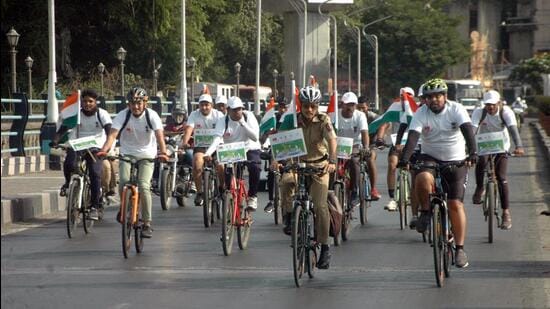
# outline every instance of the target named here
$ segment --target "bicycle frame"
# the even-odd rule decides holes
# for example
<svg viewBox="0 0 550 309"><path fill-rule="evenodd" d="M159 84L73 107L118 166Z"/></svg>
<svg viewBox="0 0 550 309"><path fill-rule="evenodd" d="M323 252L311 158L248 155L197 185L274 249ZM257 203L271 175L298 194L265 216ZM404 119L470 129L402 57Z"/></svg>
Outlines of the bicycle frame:
<svg viewBox="0 0 550 309"><path fill-rule="evenodd" d="M234 210L232 220L232 225L238 227L244 225L245 223L241 216L241 203L243 200L243 198L246 199L247 193L244 181L242 178L243 168L242 163L236 163L226 167L226 174L231 174L231 180L228 189L231 193L234 201L233 206ZM236 170L236 173L233 172Z"/></svg>

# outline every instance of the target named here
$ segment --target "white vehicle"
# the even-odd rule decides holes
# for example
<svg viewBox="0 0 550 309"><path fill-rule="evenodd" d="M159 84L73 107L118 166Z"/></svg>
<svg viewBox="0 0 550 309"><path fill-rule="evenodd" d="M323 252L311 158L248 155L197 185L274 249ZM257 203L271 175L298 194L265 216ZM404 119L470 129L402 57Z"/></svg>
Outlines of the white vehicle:
<svg viewBox="0 0 550 309"><path fill-rule="evenodd" d="M471 114L476 107L481 106L482 102L483 92L483 88L480 81L474 80L445 80L448 87L448 99L462 104L470 114Z"/></svg>

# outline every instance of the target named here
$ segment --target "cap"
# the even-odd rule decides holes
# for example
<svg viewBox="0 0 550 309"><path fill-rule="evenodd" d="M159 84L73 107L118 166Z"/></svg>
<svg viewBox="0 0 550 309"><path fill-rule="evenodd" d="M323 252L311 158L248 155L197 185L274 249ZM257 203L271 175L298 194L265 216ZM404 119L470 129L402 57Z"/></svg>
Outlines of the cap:
<svg viewBox="0 0 550 309"><path fill-rule="evenodd" d="M226 96L222 95L218 95L215 100L215 104L222 103L226 105L227 105L228 101Z"/></svg>
<svg viewBox="0 0 550 309"><path fill-rule="evenodd" d="M352 92L347 92L345 93L344 93L341 100L345 104L351 103L358 104L358 99L356 95Z"/></svg>
<svg viewBox="0 0 550 309"><path fill-rule="evenodd" d="M500 95L497 91L493 90L491 90L483 94L483 103L486 104L495 104L499 102L500 100Z"/></svg>
<svg viewBox="0 0 550 309"><path fill-rule="evenodd" d="M400 89L400 94L403 94L405 92L413 96L415 95L415 93L413 89L409 87L404 87Z"/></svg>
<svg viewBox="0 0 550 309"><path fill-rule="evenodd" d="M213 103L213 101L211 95L207 94L202 94L199 98L198 103L202 102L207 101L205 102Z"/></svg>
<svg viewBox="0 0 550 309"><path fill-rule="evenodd" d="M244 105L240 98L235 96L233 96L228 99L228 106L230 109L243 108L244 108Z"/></svg>

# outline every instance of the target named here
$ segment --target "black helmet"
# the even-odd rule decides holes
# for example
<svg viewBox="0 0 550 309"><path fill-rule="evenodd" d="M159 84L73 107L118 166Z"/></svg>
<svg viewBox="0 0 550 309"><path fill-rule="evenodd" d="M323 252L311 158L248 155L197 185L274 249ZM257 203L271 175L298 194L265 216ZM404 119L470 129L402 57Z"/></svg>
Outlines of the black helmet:
<svg viewBox="0 0 550 309"><path fill-rule="evenodd" d="M146 100L148 97L146 90L140 87L133 87L127 94L127 95L126 99L130 102L132 102L137 99L139 99Z"/></svg>
<svg viewBox="0 0 550 309"><path fill-rule="evenodd" d="M178 106L176 106L172 111L172 116L174 116L174 117L178 115L185 115L183 116L187 115L186 109L185 111L182 107Z"/></svg>
<svg viewBox="0 0 550 309"><path fill-rule="evenodd" d="M305 103L313 103L317 104L320 102L321 98L321 94L320 90L316 88L311 86L308 86L301 89L300 92L299 96L300 102Z"/></svg>

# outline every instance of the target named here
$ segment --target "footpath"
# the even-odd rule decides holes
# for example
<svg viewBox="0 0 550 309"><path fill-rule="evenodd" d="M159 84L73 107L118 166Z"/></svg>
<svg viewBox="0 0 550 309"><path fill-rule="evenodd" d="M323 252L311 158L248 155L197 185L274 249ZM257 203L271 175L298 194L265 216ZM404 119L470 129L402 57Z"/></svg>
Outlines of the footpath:
<svg viewBox="0 0 550 309"><path fill-rule="evenodd" d="M64 181L63 175L62 171L46 170L42 172L32 172L11 176L1 176L1 235L13 233L18 231L54 220L64 219L66 207L65 198L59 196L59 189ZM533 130L534 142L540 146L545 156L546 162L550 162L550 138L541 127L534 119L526 119L529 125L524 126L524 129ZM545 174L550 176L550 170ZM550 208L550 201L548 205Z"/></svg>

